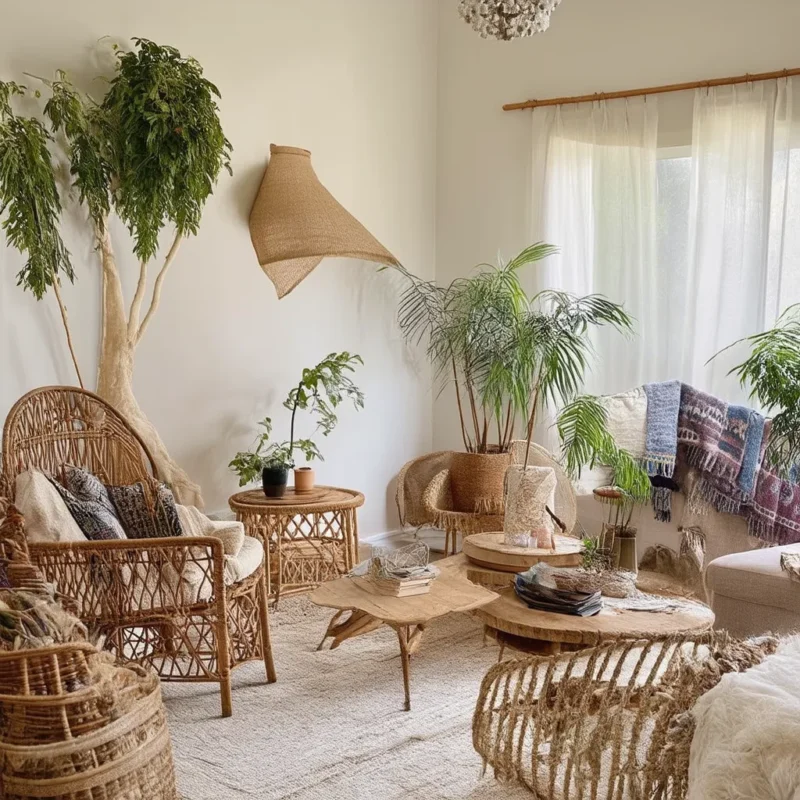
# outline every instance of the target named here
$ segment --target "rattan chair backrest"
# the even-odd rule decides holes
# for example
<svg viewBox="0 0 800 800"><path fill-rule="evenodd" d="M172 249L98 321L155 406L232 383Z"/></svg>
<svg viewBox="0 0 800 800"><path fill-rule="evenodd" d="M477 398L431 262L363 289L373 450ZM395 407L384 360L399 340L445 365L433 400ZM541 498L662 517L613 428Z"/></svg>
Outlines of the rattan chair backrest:
<svg viewBox="0 0 800 800"><path fill-rule="evenodd" d="M56 475L65 463L81 467L98 476L105 484L126 485L157 475L153 460L145 444L119 413L100 397L91 392L73 387L53 386L35 389L18 400L9 412L3 430L2 453L2 477L0 492L13 500L15 480L18 474L33 468Z"/></svg>

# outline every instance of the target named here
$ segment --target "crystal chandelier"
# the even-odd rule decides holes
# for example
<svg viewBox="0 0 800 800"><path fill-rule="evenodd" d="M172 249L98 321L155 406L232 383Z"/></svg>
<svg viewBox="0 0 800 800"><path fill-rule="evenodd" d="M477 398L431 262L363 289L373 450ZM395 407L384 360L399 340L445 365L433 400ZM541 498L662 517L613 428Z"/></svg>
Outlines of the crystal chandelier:
<svg viewBox="0 0 800 800"><path fill-rule="evenodd" d="M502 40L509 40L528 36L546 31L550 23L550 16L562 0L459 0L459 14L484 38L491 37Z"/></svg>

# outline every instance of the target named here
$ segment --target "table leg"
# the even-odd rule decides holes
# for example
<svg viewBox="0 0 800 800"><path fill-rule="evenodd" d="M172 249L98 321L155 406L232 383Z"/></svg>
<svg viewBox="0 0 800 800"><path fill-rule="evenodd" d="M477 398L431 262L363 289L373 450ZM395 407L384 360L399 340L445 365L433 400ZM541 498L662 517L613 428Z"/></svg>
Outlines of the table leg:
<svg viewBox="0 0 800 800"><path fill-rule="evenodd" d="M324 636L317 649L321 650L328 637L333 639L329 649L335 649L345 640L368 633L381 627L384 622L363 611L357 610L350 610L350 615L346 620L339 622L346 610L340 610L335 613L329 624Z"/></svg>
<svg viewBox="0 0 800 800"><path fill-rule="evenodd" d="M398 637L400 647L405 699L404 710L409 712L411 707L410 692L410 657L418 650L425 627L421 623L412 630L412 626L399 626L395 627Z"/></svg>

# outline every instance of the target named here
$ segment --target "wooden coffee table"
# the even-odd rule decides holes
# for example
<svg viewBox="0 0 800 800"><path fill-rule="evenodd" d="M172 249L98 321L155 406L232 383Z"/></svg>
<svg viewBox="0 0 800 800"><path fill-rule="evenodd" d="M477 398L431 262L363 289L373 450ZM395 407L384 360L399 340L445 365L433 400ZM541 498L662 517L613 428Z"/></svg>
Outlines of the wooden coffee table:
<svg viewBox="0 0 800 800"><path fill-rule="evenodd" d="M702 603L681 598L687 605L686 609L660 612L605 608L597 615L590 617L580 617L531 609L517 597L511 583L515 575L495 572L472 564L462 554L437 562L444 572L478 581L485 586L490 585L499 595L496 600L475 610L473 615L481 621L502 646L506 645L527 652L550 654L595 646L605 641L617 639L658 639L675 635L694 634L710 630L714 621L713 611ZM645 582L649 576L642 576Z"/></svg>
<svg viewBox="0 0 800 800"><path fill-rule="evenodd" d="M345 640L373 631L385 624L396 631L400 648L405 696L405 710L410 711L410 657L418 650L425 627L431 620L451 613L472 611L497 599L497 594L475 584L456 574L444 572L431 583L431 590L425 594L402 598L380 595L368 579L346 577L320 585L309 597L316 605L337 609L318 648L322 649L327 639L332 638L330 649L336 648ZM350 615L342 619L348 610Z"/></svg>
<svg viewBox="0 0 800 800"><path fill-rule="evenodd" d="M265 571L269 596L276 604L281 596L306 591L323 582L336 578L350 570L358 562L358 542L357 509L364 504L364 495L354 490L323 486L317 486L306 492L297 492L290 487L282 498L267 498L261 489L239 492L228 499L230 507L245 527L247 534L258 538L264 546L266 562Z"/></svg>

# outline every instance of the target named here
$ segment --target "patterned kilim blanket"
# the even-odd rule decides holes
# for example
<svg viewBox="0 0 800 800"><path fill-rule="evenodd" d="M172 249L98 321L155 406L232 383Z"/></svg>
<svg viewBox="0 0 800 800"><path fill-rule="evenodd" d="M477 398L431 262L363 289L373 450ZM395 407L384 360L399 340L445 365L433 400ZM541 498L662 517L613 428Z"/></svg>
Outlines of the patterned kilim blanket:
<svg viewBox="0 0 800 800"><path fill-rule="evenodd" d="M795 481L781 478L779 474L762 465L757 477L755 494L749 509L748 522L749 534L775 545L784 545L800 542L800 485Z"/></svg>
<svg viewBox="0 0 800 800"><path fill-rule="evenodd" d="M642 463L653 484L652 499L656 519L666 522L671 520L671 505L672 479L676 461L678 420L681 396L681 384L677 381L646 384L644 388L647 400L645 453Z"/></svg>

